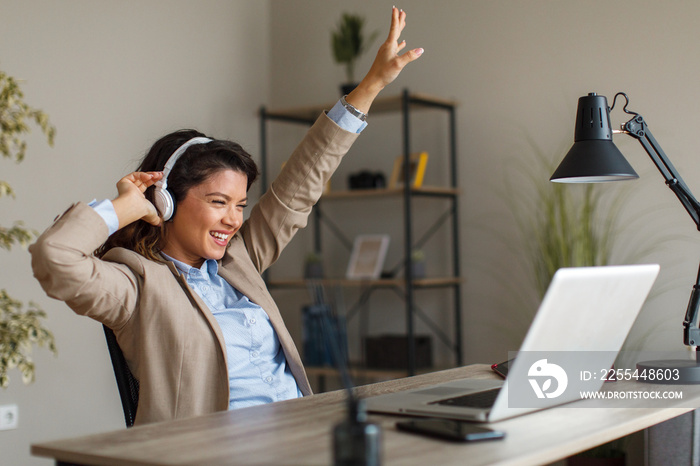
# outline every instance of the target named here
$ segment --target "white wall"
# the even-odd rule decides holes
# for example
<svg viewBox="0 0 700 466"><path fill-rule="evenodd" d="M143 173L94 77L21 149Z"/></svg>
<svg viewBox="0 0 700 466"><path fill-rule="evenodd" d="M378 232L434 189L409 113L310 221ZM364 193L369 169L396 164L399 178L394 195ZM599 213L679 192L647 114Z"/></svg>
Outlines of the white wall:
<svg viewBox="0 0 700 466"><path fill-rule="evenodd" d="M4 1L0 1L0 69L25 80L23 87L27 103L47 111L58 131L55 148L48 148L35 129L31 137L26 161L19 166L3 160L0 179L9 181L17 192L17 201L0 199L3 227L18 219L41 231L72 202L114 196L116 180L131 170L155 140L175 128L195 127L211 135L238 140L253 153L258 153L257 108L266 97L269 57L268 2L206 0L195 2L175 0L141 1ZM19 373L13 370L10 389L0 391L0 404L19 404L20 429L0 432L0 464L48 464L48 460L29 457L29 443L122 428L123 418L101 326L91 320L76 316L62 303L46 298L30 271L28 253L20 249L9 253L1 252L0 285L21 301L35 300L49 315L47 324L55 335L59 353L55 359L45 350L36 350L37 380L32 386L22 386Z"/></svg>
<svg viewBox="0 0 700 466"><path fill-rule="evenodd" d="M644 115L653 132L693 190L700 191L700 168L696 140L700 36L700 5L691 1L591 1L583 2L542 0L444 1L405 0L397 5L408 12L408 25L404 35L409 47L425 47L425 56L409 66L385 94L396 94L403 88L460 101L458 117L459 180L464 193L461 199L462 259L466 284L463 294L465 361L492 363L516 349L536 304L532 295L516 223L503 195L507 182L516 194L524 189L517 170L534 159L526 140L531 137L546 155L562 154L572 143L577 98L593 91L612 98L617 91L625 91L631 98L630 108ZM663 271L627 345L655 349L681 349L681 323L700 257L694 224L665 185L639 144L621 135L615 141L643 178L622 188L630 197L623 218L636 221L622 235L617 260L660 239L667 240L640 261L659 261ZM384 39L392 1L354 2L320 0L300 2L277 2L271 11L272 51L272 103L285 107L337 99L337 84L344 80L343 70L333 63L329 45L329 33L344 10L365 15L370 30L379 28ZM370 125L339 170L338 184L344 185L346 175L362 167L390 171L393 158L400 152L398 119L370 117ZM404 319L381 305L372 308L370 330L403 329ZM367 216L366 229L388 230L386 217L401 218L397 207L379 207L382 218L370 217L370 205L361 206ZM413 145L441 146L441 128L429 122ZM611 115L615 126L628 120L619 107ZM442 154L432 149L428 170ZM401 232L394 227L391 237L401 239ZM362 68L367 69L373 56L369 53ZM612 195L620 192L607 185Z"/></svg>

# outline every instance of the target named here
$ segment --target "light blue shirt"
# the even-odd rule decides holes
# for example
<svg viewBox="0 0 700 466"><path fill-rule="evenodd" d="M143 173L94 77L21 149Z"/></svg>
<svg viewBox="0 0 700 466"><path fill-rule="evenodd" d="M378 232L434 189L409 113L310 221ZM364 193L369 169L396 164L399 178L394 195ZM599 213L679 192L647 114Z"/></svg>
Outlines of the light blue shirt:
<svg viewBox="0 0 700 466"><path fill-rule="evenodd" d="M223 334L227 353L230 396L228 409L234 409L295 398L302 396L297 384L286 363L286 358L267 314L261 307L251 301L218 275L218 265L216 261L209 259L198 269L163 254L165 258L171 261L184 275L188 284L205 302L218 322Z"/></svg>
<svg viewBox="0 0 700 466"><path fill-rule="evenodd" d="M303 396L288 366L277 336L266 312L218 275L218 263L210 258L198 269L162 254L183 273L189 286L202 298L218 322L224 337L227 354L230 395L229 410L299 397ZM354 116L338 101L328 113L328 117L346 131L360 133L368 124ZM111 200L89 203L105 221L110 235L118 230L119 222Z"/></svg>

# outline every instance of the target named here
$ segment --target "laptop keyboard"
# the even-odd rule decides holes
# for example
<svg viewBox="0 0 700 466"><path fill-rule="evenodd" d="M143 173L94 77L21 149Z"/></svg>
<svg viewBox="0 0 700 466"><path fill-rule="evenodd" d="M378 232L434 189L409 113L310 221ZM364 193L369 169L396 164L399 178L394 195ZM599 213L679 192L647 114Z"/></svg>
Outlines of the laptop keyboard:
<svg viewBox="0 0 700 466"><path fill-rule="evenodd" d="M500 388L497 388L488 390L459 396L429 403L434 404L450 406L468 407L475 408L488 408L493 405L497 396L500 391Z"/></svg>

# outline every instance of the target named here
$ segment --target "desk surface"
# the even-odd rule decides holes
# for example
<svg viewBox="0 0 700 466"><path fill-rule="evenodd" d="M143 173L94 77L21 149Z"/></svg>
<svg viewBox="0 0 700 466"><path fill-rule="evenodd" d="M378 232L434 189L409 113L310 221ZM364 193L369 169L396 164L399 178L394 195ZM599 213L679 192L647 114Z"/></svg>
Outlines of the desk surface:
<svg viewBox="0 0 700 466"><path fill-rule="evenodd" d="M332 427L345 417L345 392L336 391L305 398L171 422L152 424L113 432L32 445L32 454L75 463L100 465L275 464L332 465ZM493 428L506 431L508 437L503 441L468 444L452 443L397 431L394 426L397 416L369 415L370 421L382 424L384 464L408 465L413 464L525 465L549 463L640 430L692 410L687 396L683 403L668 402L669 408L591 408L588 401L579 401L564 407L550 409L491 424ZM495 378L487 365L476 365L359 387L357 391L361 397L420 387L467 376L478 378ZM700 407L700 395L695 394L693 399Z"/></svg>

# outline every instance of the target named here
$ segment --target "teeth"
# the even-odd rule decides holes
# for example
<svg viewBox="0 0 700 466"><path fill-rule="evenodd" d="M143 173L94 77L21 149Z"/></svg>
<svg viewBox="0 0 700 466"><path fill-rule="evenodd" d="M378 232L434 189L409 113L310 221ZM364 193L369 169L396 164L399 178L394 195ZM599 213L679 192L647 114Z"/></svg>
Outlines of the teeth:
<svg viewBox="0 0 700 466"><path fill-rule="evenodd" d="M226 240L229 236L229 235L216 232L211 232L211 235L216 238L222 240Z"/></svg>

